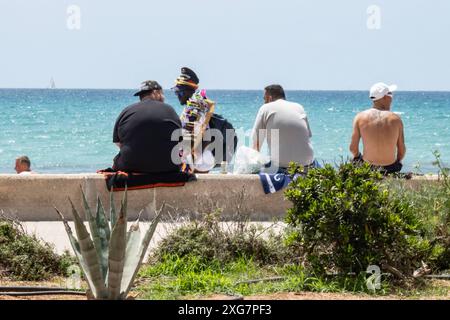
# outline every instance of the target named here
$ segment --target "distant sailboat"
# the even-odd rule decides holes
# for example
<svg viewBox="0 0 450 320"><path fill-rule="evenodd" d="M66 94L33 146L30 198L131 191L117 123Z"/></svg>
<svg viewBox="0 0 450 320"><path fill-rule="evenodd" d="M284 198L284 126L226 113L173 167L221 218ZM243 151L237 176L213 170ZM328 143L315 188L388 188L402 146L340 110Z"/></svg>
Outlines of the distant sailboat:
<svg viewBox="0 0 450 320"><path fill-rule="evenodd" d="M53 76L50 81L49 88L50 89L55 89L56 87L55 80L54 82Z"/></svg>

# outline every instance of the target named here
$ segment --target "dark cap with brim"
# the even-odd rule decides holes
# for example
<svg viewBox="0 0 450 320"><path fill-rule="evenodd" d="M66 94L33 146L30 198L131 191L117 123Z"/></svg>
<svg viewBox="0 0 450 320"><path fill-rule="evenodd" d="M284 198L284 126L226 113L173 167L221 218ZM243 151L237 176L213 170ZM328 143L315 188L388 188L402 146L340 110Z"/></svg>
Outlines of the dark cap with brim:
<svg viewBox="0 0 450 320"><path fill-rule="evenodd" d="M160 84L156 81L152 80L149 80L142 82L141 86L138 92L135 93L134 96L139 96L144 93L146 92L150 92L156 90L162 90L162 88Z"/></svg>
<svg viewBox="0 0 450 320"><path fill-rule="evenodd" d="M176 86L181 87L189 87L194 89L195 91L198 87L199 82L199 78L197 76L194 71L186 67L182 67L184 68L181 68L181 75L177 78L175 82Z"/></svg>

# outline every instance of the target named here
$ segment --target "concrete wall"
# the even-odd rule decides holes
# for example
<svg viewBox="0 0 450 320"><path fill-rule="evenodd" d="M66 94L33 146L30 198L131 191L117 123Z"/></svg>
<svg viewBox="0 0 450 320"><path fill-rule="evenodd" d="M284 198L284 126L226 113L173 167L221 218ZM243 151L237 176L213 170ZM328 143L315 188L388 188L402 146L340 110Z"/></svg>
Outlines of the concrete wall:
<svg viewBox="0 0 450 320"><path fill-rule="evenodd" d="M192 216L213 211L217 208L222 208L224 219L232 219L235 214L248 214L253 221L265 221L270 220L274 217L282 217L290 203L283 199L283 192L265 196L258 175L228 175L210 174L198 176L198 181L190 182L183 187L169 187L128 191L128 201L129 219L135 219L142 208L148 209L142 216L143 220L151 218L155 208L160 208L163 203L167 203L166 210L175 219L180 216ZM53 207L57 207L67 218L71 218L71 213L68 197L72 200L78 209L82 210L81 186L85 192L89 203L95 208L97 193L109 211L109 196L103 176L98 174L38 174L25 176L15 175L0 175L0 208L5 214L17 217L23 221L54 221L59 219ZM116 208L119 204L124 192L114 192Z"/></svg>
<svg viewBox="0 0 450 320"><path fill-rule="evenodd" d="M142 216L143 221L152 218L155 208L160 208L163 202L167 204L165 211L171 216L170 220L185 216L195 216L199 214L212 212L219 207L223 210L222 215L225 219L232 220L236 214L247 215L254 221L269 221L275 218L282 218L290 205L289 201L284 200L282 191L275 194L265 195L257 175L231 175L209 174L198 176L198 181L186 183L185 187L159 188L128 191L128 201L129 219L135 219L141 209L148 208ZM99 195L107 210L109 210L109 195L102 175L94 174L37 174L28 176L12 175L0 175L0 209L7 215L16 217L23 221L58 221L59 219L53 207L57 207L66 217L71 219L71 212L68 197L72 200L77 208L82 212L81 186L85 192L89 203L95 208L97 194ZM432 183L436 178L425 177L411 180L405 182L408 186L414 188L423 183ZM120 205L123 192L114 192L116 207Z"/></svg>

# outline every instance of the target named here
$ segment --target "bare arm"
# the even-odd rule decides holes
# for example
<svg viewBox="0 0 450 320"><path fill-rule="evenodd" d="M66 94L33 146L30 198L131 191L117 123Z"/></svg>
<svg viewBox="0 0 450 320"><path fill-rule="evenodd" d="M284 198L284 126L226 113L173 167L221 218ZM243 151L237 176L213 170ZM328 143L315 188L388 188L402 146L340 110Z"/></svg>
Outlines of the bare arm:
<svg viewBox="0 0 450 320"><path fill-rule="evenodd" d="M309 138L313 137L312 136L312 134L309 123L307 116L305 119L309 134Z"/></svg>
<svg viewBox="0 0 450 320"><path fill-rule="evenodd" d="M353 123L353 131L351 139L351 143L349 148L353 156L353 157L357 157L359 154L359 142L361 137L359 127L359 118L360 117L356 116Z"/></svg>
<svg viewBox="0 0 450 320"><path fill-rule="evenodd" d="M254 126L252 131L253 149L257 150L259 152L264 141L265 137L265 127L263 123L263 112L260 110L257 115Z"/></svg>
<svg viewBox="0 0 450 320"><path fill-rule="evenodd" d="M400 121L399 130L399 134L397 144L397 161L401 162L400 161L405 157L406 152L406 148L404 138L404 133L403 124L401 120Z"/></svg>
<svg viewBox="0 0 450 320"><path fill-rule="evenodd" d="M255 137L257 138L253 140L253 149L254 149L259 152L260 150L260 145L258 139L258 137Z"/></svg>

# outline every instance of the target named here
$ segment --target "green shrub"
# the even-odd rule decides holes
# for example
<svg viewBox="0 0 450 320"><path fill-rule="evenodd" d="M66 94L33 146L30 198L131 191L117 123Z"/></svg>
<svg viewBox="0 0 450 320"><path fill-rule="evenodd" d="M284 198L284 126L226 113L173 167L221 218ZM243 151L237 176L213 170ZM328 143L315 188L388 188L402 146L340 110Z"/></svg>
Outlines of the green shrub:
<svg viewBox="0 0 450 320"><path fill-rule="evenodd" d="M414 189L407 187L401 181L394 179L387 180L387 184L390 190L394 193L396 197L403 197L413 208L424 229L426 239L433 244L433 253L430 259L429 267L436 271L450 269L450 184L449 169L444 166L441 160L439 152L433 152L436 158L435 165L438 169L439 181L424 181Z"/></svg>
<svg viewBox="0 0 450 320"><path fill-rule="evenodd" d="M160 242L154 253L156 259L161 260L168 255L174 255L182 258L188 256L197 256L208 262L215 261L219 261L223 263L231 262L243 257L248 259L252 259L255 263L268 264L276 264L288 259L290 252L289 248L283 246L283 242L282 235L278 235L271 233L267 236L263 236L261 228L251 224L245 220L235 221L226 225L221 223L219 219L219 213L217 212L205 216L203 220L190 222L183 226L176 229Z"/></svg>
<svg viewBox="0 0 450 320"><path fill-rule="evenodd" d="M29 236L22 230L20 225L11 221L0 219L0 270L6 276L15 280L32 281L36 281L45 280L58 275L65 276L68 268L76 261L67 253L60 256L54 252L54 248L49 244L41 242L34 236Z"/></svg>
<svg viewBox="0 0 450 320"><path fill-rule="evenodd" d="M443 252L437 259L437 267L448 270L450 269L450 168L444 166L439 152L435 150L434 154L436 158L435 165L439 170L440 183L438 186L437 197L437 201L435 202L433 207L437 210L438 222L435 228L435 234L436 238L432 240L439 243L443 248Z"/></svg>
<svg viewBox="0 0 450 320"><path fill-rule="evenodd" d="M323 168L310 170L304 178L295 179L286 191L285 195L294 205L288 210L286 221L294 229L288 239L290 243L295 243L304 247L307 260L317 273L322 274L329 272L364 272L369 265L378 265L389 270L395 268L405 275L412 275L413 271L431 256L440 254L434 245L424 238L423 228L412 206L403 197L393 197L385 186L381 185L382 175L367 164L356 166L350 163L342 163L337 170L328 164ZM303 169L299 166L291 165L290 174L300 173Z"/></svg>

